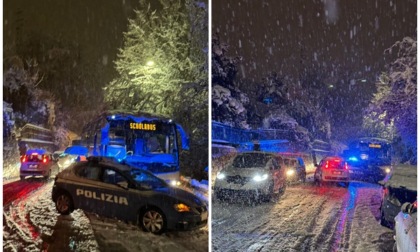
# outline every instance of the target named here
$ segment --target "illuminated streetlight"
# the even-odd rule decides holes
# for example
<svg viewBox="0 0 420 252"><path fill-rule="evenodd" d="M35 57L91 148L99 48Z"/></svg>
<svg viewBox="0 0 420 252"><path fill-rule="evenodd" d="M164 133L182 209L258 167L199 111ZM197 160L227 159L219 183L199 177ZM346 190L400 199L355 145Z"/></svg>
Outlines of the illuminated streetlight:
<svg viewBox="0 0 420 252"><path fill-rule="evenodd" d="M153 66L154 64L154 62L152 61L147 61L146 65L149 66Z"/></svg>

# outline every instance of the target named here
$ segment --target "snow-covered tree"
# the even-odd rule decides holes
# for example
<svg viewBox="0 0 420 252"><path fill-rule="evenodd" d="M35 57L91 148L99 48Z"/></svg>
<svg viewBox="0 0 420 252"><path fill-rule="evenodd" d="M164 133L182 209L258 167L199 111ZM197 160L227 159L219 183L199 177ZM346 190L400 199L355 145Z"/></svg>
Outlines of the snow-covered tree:
<svg viewBox="0 0 420 252"><path fill-rule="evenodd" d="M246 107L249 103L249 99L247 95L238 88L235 83L237 70L237 65L240 59L239 57L232 57L228 56L228 45L219 41L217 34L212 37L212 120L224 123L235 127L244 128L249 128L249 125L247 121L247 111Z"/></svg>
<svg viewBox="0 0 420 252"><path fill-rule="evenodd" d="M208 115L208 44L207 40L208 34L208 9L207 2L190 0L182 1L173 0L167 1L163 0L153 1L141 0L135 13L135 17L129 20L128 30L124 35L124 46L120 49L115 65L119 76L105 87L105 98L108 106L112 109L135 111L161 115L172 118L183 126L190 133L191 143L191 150L186 161L181 154L181 167L187 167L192 170L186 172L190 174L207 166Z"/></svg>
<svg viewBox="0 0 420 252"><path fill-rule="evenodd" d="M388 126L393 124L397 132L406 146L410 148L413 155L412 159L416 161L417 139L417 63L416 57L417 51L417 43L415 39L406 36L402 41L398 41L391 47L384 52L395 57L393 61L388 67L388 71L384 73L376 84L377 90L367 111L368 115L378 121Z"/></svg>
<svg viewBox="0 0 420 252"><path fill-rule="evenodd" d="M183 86L192 83L196 83L203 73L203 58L200 54L206 55L204 51L198 52L191 46L198 31L193 31L187 4L195 4L190 1L185 2L173 0L169 1L159 0L151 4L145 0L140 0L139 9L135 11L135 17L129 20L128 30L124 35L124 46L119 51L118 58L115 63L119 76L115 79L105 88L106 100L112 108L137 110L157 114L172 116L175 108L174 104L178 103Z"/></svg>
<svg viewBox="0 0 420 252"><path fill-rule="evenodd" d="M208 115L209 111L208 102L208 90L209 86L208 79L208 50L209 46L208 41L208 8L207 1L186 0L186 4L187 12L189 16L190 28L190 58L199 68L194 70L191 76L192 82L184 84L179 92L178 102L175 104L174 119L178 122L190 133L191 140L189 153L185 155L181 154L180 162L184 172L198 179L208 179L208 173L203 168L208 166Z"/></svg>
<svg viewBox="0 0 420 252"><path fill-rule="evenodd" d="M23 126L27 123L31 123L51 129L56 132L55 128L61 128L60 132L66 132L66 123L70 120L62 110L59 100L49 91L43 89L39 86L43 79L39 74L39 64L33 59L26 60L25 63L19 56L15 56L6 60L3 79L4 101L8 103L11 111L13 111L8 114L12 114L14 118L14 125L17 129ZM62 133L60 136L54 136L56 145L64 147L68 142L65 137L61 137Z"/></svg>

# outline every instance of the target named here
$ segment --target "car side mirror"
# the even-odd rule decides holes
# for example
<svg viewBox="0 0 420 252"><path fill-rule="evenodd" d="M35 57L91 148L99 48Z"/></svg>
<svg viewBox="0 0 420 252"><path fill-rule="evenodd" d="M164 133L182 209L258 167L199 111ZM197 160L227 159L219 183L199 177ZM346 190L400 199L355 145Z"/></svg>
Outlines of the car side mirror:
<svg viewBox="0 0 420 252"><path fill-rule="evenodd" d="M409 214L412 213L413 208L413 204L412 204L408 202L404 203L401 207L401 211L405 214Z"/></svg>

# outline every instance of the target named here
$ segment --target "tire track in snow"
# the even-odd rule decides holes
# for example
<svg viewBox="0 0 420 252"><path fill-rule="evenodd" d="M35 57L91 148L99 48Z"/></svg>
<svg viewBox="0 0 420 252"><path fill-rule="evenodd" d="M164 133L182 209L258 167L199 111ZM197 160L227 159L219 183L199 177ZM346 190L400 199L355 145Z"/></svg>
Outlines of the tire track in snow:
<svg viewBox="0 0 420 252"><path fill-rule="evenodd" d="M332 186L318 188L317 192L320 196L324 203L320 208L315 211L314 219L309 227L314 235L307 240L303 242L304 245L300 251L319 251L327 249L328 252L328 246L326 247L325 241L330 239L334 234L334 227L338 221L336 218L337 214L339 211L341 203L341 199L344 192L342 189L334 186ZM338 201L340 204L337 204Z"/></svg>
<svg viewBox="0 0 420 252"><path fill-rule="evenodd" d="M3 240L4 244L3 247L6 251L10 250L11 251L17 250L19 251L24 248L27 248L31 250L40 250L42 245L42 239L40 239L40 233L38 228L32 223L30 218L30 214L27 210L28 205L31 204L31 198L35 195L39 195L45 192L46 185L39 187L35 190L22 195L19 199L5 207L3 215L4 221L4 228L5 236Z"/></svg>

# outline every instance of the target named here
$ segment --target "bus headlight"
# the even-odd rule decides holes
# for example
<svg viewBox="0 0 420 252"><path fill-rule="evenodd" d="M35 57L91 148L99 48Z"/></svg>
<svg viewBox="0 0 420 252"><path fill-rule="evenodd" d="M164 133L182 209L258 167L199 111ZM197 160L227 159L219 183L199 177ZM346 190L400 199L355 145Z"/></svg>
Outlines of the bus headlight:
<svg viewBox="0 0 420 252"><path fill-rule="evenodd" d="M258 174L254 176L253 179L254 181L258 182L266 180L268 178L268 174L266 174L260 175Z"/></svg>
<svg viewBox="0 0 420 252"><path fill-rule="evenodd" d="M287 170L286 174L288 175L286 176L291 176L296 172L294 170L290 169L288 170Z"/></svg>
<svg viewBox="0 0 420 252"><path fill-rule="evenodd" d="M217 172L216 178L220 180L224 179L226 176L224 173L220 172L218 174Z"/></svg>

